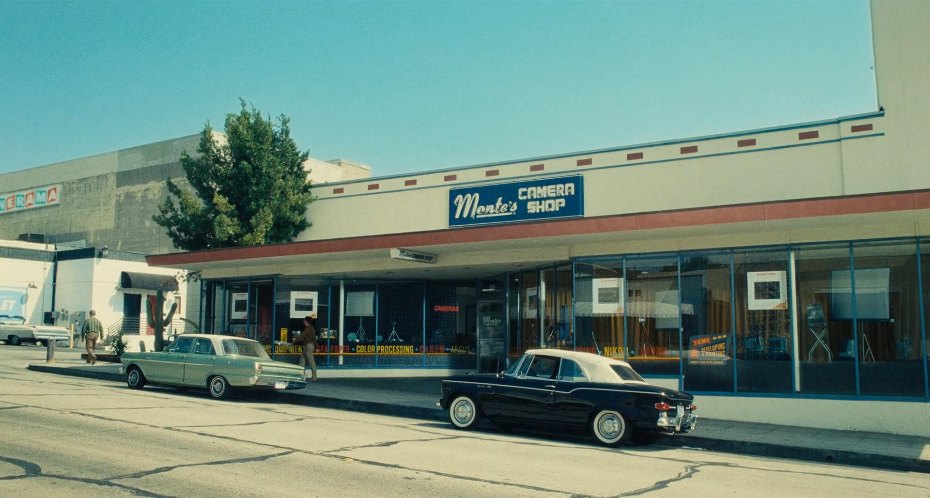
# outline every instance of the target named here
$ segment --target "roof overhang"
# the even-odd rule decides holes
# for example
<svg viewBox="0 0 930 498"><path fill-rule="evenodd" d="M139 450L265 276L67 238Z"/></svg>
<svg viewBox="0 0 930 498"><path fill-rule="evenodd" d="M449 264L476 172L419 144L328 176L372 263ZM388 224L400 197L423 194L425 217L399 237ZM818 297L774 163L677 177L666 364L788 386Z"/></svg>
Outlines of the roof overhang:
<svg viewBox="0 0 930 498"><path fill-rule="evenodd" d="M930 235L930 190L772 202L539 222L285 243L260 246L228 248L148 256L149 265L211 272L204 277L281 274L330 276L344 278L471 278L489 276L578 257L640 252L656 252L703 248L842 240L850 240L846 232L867 225L877 227L874 238ZM391 249L406 248L437 255L434 264L391 260ZM761 233L776 234L770 238L758 237L749 242L727 242L739 233Z"/></svg>
<svg viewBox="0 0 930 498"><path fill-rule="evenodd" d="M171 292L178 291L179 287L177 279L174 276L122 271L120 277L120 288L125 292L157 291L159 290Z"/></svg>

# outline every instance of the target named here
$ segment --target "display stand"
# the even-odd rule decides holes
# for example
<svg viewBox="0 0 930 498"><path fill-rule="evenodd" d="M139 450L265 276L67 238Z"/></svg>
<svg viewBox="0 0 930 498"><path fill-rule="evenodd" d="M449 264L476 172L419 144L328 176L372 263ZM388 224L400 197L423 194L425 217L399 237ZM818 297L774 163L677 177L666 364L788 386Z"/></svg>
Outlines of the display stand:
<svg viewBox="0 0 930 498"><path fill-rule="evenodd" d="M827 338L828 330L823 308L821 304L815 302L807 306L806 311L806 315L809 331L814 337L815 342L810 349L808 355L808 361L812 363L814 353L818 347L822 347L827 355L827 361L832 362L832 355L828 343L826 342Z"/></svg>
<svg viewBox="0 0 930 498"><path fill-rule="evenodd" d="M359 326L355 334L356 338L356 341L360 342L369 341L365 330L363 326L363 321L362 317L359 317Z"/></svg>
<svg viewBox="0 0 930 498"><path fill-rule="evenodd" d="M391 333L388 338L387 342L403 342L401 338L399 336L396 330L396 321L395 321L393 322L392 323L392 328Z"/></svg>
<svg viewBox="0 0 930 498"><path fill-rule="evenodd" d="M866 333L864 331L860 332L862 341L861 346L862 353L861 356L861 362L871 361L869 359L874 362L875 358Z"/></svg>

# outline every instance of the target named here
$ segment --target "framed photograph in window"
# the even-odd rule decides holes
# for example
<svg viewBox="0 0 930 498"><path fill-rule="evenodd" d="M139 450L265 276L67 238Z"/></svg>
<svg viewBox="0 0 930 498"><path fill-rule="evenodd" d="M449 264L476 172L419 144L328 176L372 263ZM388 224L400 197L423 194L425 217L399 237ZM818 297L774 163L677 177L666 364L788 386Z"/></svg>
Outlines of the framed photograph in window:
<svg viewBox="0 0 930 498"><path fill-rule="evenodd" d="M232 293L232 300L230 312L230 319L237 320L245 319L247 316L248 293L243 292L241 293Z"/></svg>
<svg viewBox="0 0 930 498"><path fill-rule="evenodd" d="M787 310L787 280L785 271L759 271L759 272L747 272L747 282L748 310Z"/></svg>
<svg viewBox="0 0 930 498"><path fill-rule="evenodd" d="M592 280L592 311L596 314L623 314L624 278L596 278Z"/></svg>
<svg viewBox="0 0 930 498"><path fill-rule="evenodd" d="M318 292L314 291L291 291L290 296L290 318L295 319L300 319L317 312L318 302Z"/></svg>

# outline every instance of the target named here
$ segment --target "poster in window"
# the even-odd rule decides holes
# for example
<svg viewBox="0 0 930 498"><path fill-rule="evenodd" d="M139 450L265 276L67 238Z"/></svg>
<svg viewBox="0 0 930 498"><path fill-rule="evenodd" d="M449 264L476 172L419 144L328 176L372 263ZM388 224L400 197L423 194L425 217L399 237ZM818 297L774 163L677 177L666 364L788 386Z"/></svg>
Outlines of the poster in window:
<svg viewBox="0 0 930 498"><path fill-rule="evenodd" d="M375 295L374 291L353 291L346 293L346 307L345 316L360 317L369 317L374 316L374 301Z"/></svg>
<svg viewBox="0 0 930 498"><path fill-rule="evenodd" d="M532 288L527 288L526 293L527 300L526 303L526 316L530 318L535 318L537 313L539 297L539 291L537 287L530 287Z"/></svg>
<svg viewBox="0 0 930 498"><path fill-rule="evenodd" d="M624 278L596 278L592 280L592 295L593 313L598 314L623 314Z"/></svg>
<svg viewBox="0 0 930 498"><path fill-rule="evenodd" d="M312 291L291 291L290 296L290 318L295 319L301 319L312 313L317 313L318 292Z"/></svg>
<svg viewBox="0 0 930 498"><path fill-rule="evenodd" d="M232 304L230 312L230 319L235 320L245 319L247 316L247 302L248 294L244 292L242 293L232 293Z"/></svg>
<svg viewBox="0 0 930 498"><path fill-rule="evenodd" d="M855 286L856 319L861 320L874 320L885 321L890 320L890 268L862 268L854 270ZM835 320L853 320L853 296L850 270L833 270L831 274L831 284L830 319Z"/></svg>
<svg viewBox="0 0 930 498"><path fill-rule="evenodd" d="M748 306L749 310L787 310L787 280L785 271L759 271L759 272L747 272L747 284Z"/></svg>

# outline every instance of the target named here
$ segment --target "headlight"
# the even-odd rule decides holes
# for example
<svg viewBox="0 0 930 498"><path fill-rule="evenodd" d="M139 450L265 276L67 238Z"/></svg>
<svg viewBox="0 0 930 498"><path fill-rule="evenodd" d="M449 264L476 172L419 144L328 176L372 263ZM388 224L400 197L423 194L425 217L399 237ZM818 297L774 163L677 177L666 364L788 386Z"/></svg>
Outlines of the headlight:
<svg viewBox="0 0 930 498"><path fill-rule="evenodd" d="M255 370L255 374L258 375L262 373L262 367L261 363L257 362L255 362L254 366Z"/></svg>

